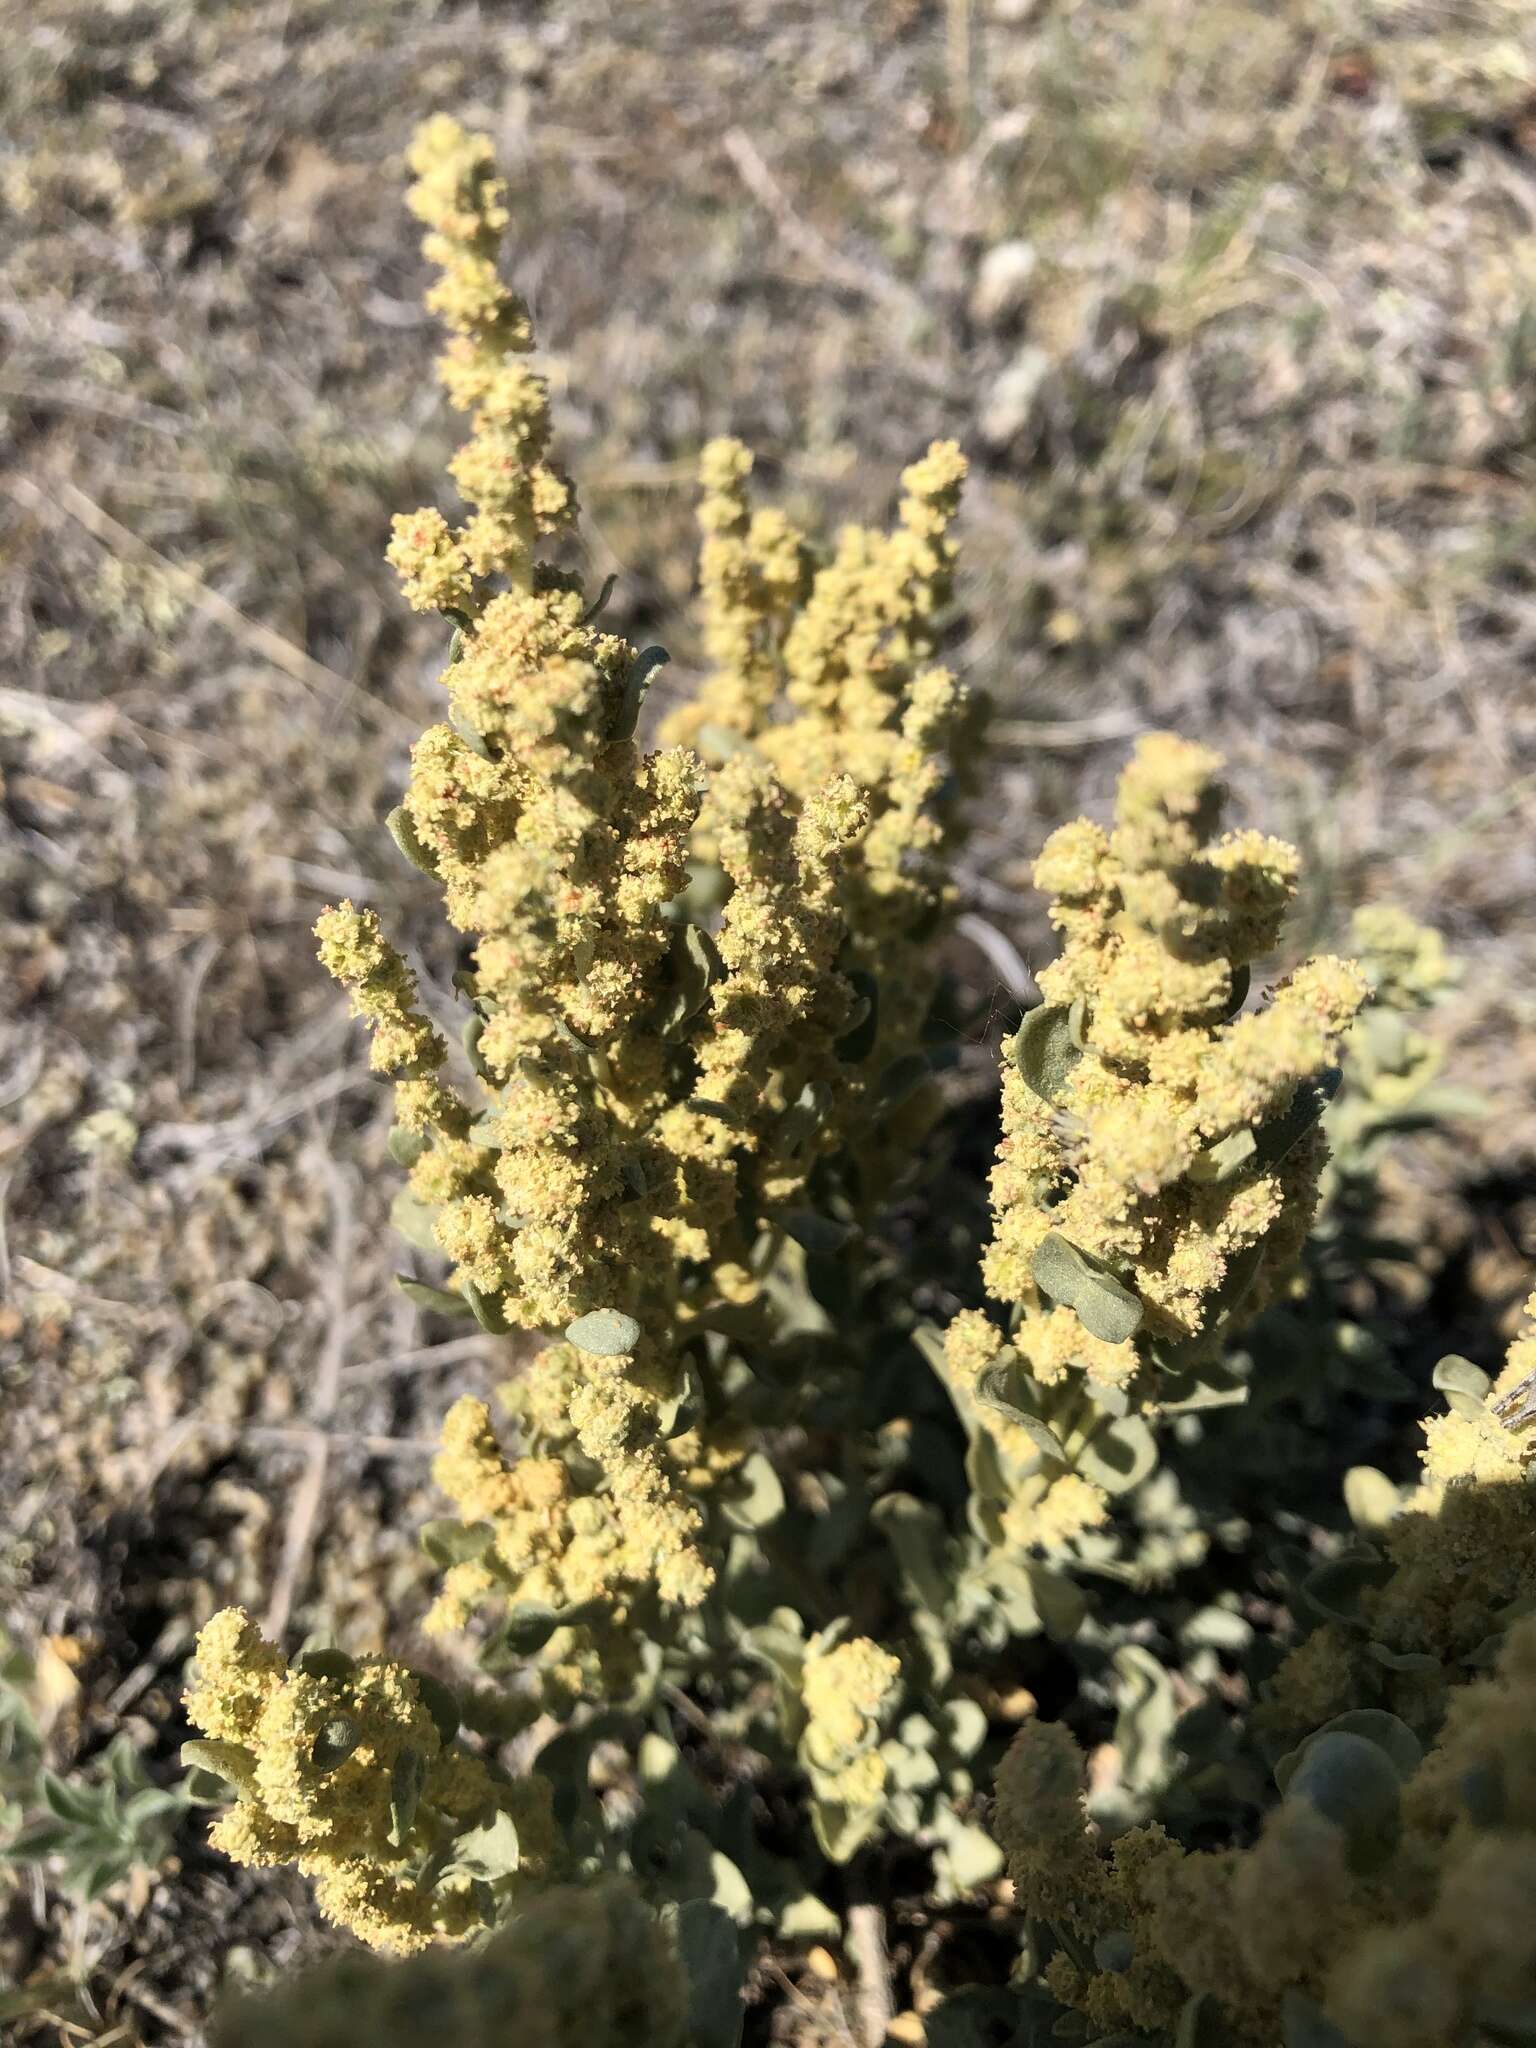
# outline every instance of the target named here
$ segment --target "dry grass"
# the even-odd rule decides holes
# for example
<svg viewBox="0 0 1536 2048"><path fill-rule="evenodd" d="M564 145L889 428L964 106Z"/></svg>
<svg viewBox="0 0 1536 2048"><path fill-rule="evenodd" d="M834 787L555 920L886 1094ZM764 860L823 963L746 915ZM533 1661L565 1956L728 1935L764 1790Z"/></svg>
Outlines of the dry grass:
<svg viewBox="0 0 1536 2048"><path fill-rule="evenodd" d="M0 118L6 479L0 502L0 969L9 1012L0 1081L0 1445L7 1495L0 1596L20 1632L75 1635L86 1647L80 1751L125 1722L171 1757L180 1659L199 1616L228 1597L367 1639L409 1627L422 1579L407 1539L434 1425L450 1393L495 1370L479 1345L437 1348L389 1286L383 1103L310 946L313 914L340 891L389 907L443 991L452 968L423 891L377 829L427 706L441 636L398 606L380 560L389 512L431 493L452 431L432 391L419 268L398 202L400 149L416 117L443 104L494 129L517 190L517 268L546 342L596 576L616 570L619 624L689 657L689 465L702 438L728 427L760 447L764 477L799 511L882 511L899 464L936 432L958 432L975 457L955 655L999 700L1002 739L971 879L993 976L1044 947L1022 868L1049 822L1103 796L1131 733L1172 723L1225 747L1256 814L1307 842L1325 878L1307 917L1326 936L1356 896L1391 896L1443 926L1470 969L1453 1024L1462 1068L1499 1106L1462 1152L1419 1170L1461 1184L1466 1266L1495 1320L1536 1246L1529 1173L1536 986L1536 578L1536 59L1523 0L1261 7L1190 0L995 0L960 10L921 0L490 4L38 0L10 25ZM5 1915L0 1971L79 1970L70 2021L39 2017L17 2039L152 2043L192 2038L216 1977L244 1953L277 1960L317 1938L300 1892L221 1870L190 1846L186 1874L82 1918L18 1894Z"/></svg>

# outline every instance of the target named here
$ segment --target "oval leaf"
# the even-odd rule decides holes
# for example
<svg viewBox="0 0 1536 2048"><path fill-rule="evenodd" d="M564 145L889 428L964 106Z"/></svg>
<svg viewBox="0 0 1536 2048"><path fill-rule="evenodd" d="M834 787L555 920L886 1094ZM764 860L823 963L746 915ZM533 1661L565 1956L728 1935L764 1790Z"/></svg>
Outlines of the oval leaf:
<svg viewBox="0 0 1536 2048"><path fill-rule="evenodd" d="M580 1349L596 1356L611 1357L627 1355L633 1352L641 1336L641 1326L634 1317L614 1309L598 1309L579 1317L566 1328L565 1337Z"/></svg>
<svg viewBox="0 0 1536 2048"><path fill-rule="evenodd" d="M421 872L436 877L437 865L432 853L421 840L409 812L402 806L397 806L388 813L385 820L388 831L399 849L411 864Z"/></svg>
<svg viewBox="0 0 1536 2048"><path fill-rule="evenodd" d="M251 1783L254 1776L255 1755L242 1745L230 1741L211 1739L198 1739L183 1743L180 1752L181 1763L189 1770L200 1770L210 1773L224 1783L238 1789Z"/></svg>
<svg viewBox="0 0 1536 2048"><path fill-rule="evenodd" d="M1070 1076L1083 1055L1075 1036L1080 1036L1081 1023L1074 1034L1073 1006L1049 1003L1027 1013L1012 1042L1012 1057L1021 1076L1035 1094L1052 1105L1060 1105L1066 1097Z"/></svg>
<svg viewBox="0 0 1536 2048"><path fill-rule="evenodd" d="M1343 1078L1341 1069L1333 1066L1313 1079L1297 1084L1289 1108L1279 1117L1256 1131L1256 1165L1265 1170L1280 1162L1319 1120L1337 1092Z"/></svg>
<svg viewBox="0 0 1536 2048"><path fill-rule="evenodd" d="M612 729L612 737L617 740L633 738L641 708L653 674L671 658L660 646L651 646L639 652L631 665L625 681L621 702Z"/></svg>
<svg viewBox="0 0 1536 2048"><path fill-rule="evenodd" d="M855 1008L853 1018L843 1037L836 1041L835 1050L839 1059L845 1063L857 1063L868 1057L876 1042L879 1025L879 986L874 977L865 970L852 969L847 977L855 993Z"/></svg>
<svg viewBox="0 0 1536 2048"><path fill-rule="evenodd" d="M432 1718L441 1743L445 1749L453 1742L460 1725L460 1712L457 1698L452 1689L431 1674L414 1672L412 1676L420 1699Z"/></svg>
<svg viewBox="0 0 1536 2048"><path fill-rule="evenodd" d="M1056 1231L1048 1233L1035 1252L1032 1269L1036 1285L1054 1301L1074 1310L1091 1334L1110 1344L1129 1341L1140 1327L1145 1310L1136 1294Z"/></svg>
<svg viewBox="0 0 1536 2048"><path fill-rule="evenodd" d="M842 1249L855 1234L852 1226L809 1211L794 1211L786 1214L780 1219L787 1234L811 1254L830 1255Z"/></svg>
<svg viewBox="0 0 1536 2048"><path fill-rule="evenodd" d="M349 1715L339 1714L328 1718L315 1738L311 1753L311 1761L315 1768L327 1772L334 1770L346 1761L362 1740L362 1729L357 1720Z"/></svg>
<svg viewBox="0 0 1536 2048"><path fill-rule="evenodd" d="M471 1313L470 1305L464 1295L456 1291L439 1287L416 1279L408 1274L396 1273L395 1282L402 1294L419 1309L448 1315L464 1316Z"/></svg>
<svg viewBox="0 0 1536 2048"><path fill-rule="evenodd" d="M1434 1368L1433 1383L1436 1390L1444 1394L1450 1407L1456 1412L1470 1419L1477 1419L1484 1413L1487 1394L1491 1385L1490 1375L1460 1355L1450 1355L1441 1359Z"/></svg>
<svg viewBox="0 0 1536 2048"><path fill-rule="evenodd" d="M724 1503L722 1509L725 1519L738 1529L750 1532L769 1525L784 1512L785 1498L782 1481L766 1455L758 1450L745 1459L736 1476L736 1495Z"/></svg>
<svg viewBox="0 0 1536 2048"><path fill-rule="evenodd" d="M517 1827L511 1814L503 1809L497 1811L489 1821L457 1838L453 1846L452 1868L487 1882L515 1875L520 1865L520 1845Z"/></svg>
<svg viewBox="0 0 1536 2048"><path fill-rule="evenodd" d="M1373 1534L1386 1527L1400 1511L1403 1499L1399 1489L1383 1472L1368 1466L1355 1466L1347 1471L1344 1482L1344 1497L1347 1510L1356 1527L1366 1533Z"/></svg>
<svg viewBox="0 0 1536 2048"><path fill-rule="evenodd" d="M489 1522L465 1523L453 1517L427 1521L420 1529L418 1538L421 1549L439 1567L446 1568L470 1562L483 1555L493 1542L495 1531Z"/></svg>
<svg viewBox="0 0 1536 2048"><path fill-rule="evenodd" d="M391 1821L388 1838L393 1846L403 1849L413 1824L426 1776L425 1761L418 1750L406 1745L398 1752L392 1769L390 1811Z"/></svg>
<svg viewBox="0 0 1536 2048"><path fill-rule="evenodd" d="M1158 1456L1155 1436L1147 1423L1139 1416L1130 1415L1109 1421L1093 1435L1078 1454L1076 1468L1080 1474L1112 1495L1124 1494L1141 1484L1155 1468Z"/></svg>

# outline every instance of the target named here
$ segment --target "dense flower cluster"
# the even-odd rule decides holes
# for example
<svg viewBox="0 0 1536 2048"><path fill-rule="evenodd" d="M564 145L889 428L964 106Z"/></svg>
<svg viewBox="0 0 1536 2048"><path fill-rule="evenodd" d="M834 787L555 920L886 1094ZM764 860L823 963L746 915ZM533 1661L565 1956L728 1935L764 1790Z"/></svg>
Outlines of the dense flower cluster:
<svg viewBox="0 0 1536 2048"><path fill-rule="evenodd" d="M886 1788L888 1768L878 1744L902 1692L900 1660L867 1638L856 1637L823 1647L817 1639L809 1646L804 1665L801 1697L807 1721L799 1745L816 1797L854 1810L877 1804Z"/></svg>
<svg viewBox="0 0 1536 2048"><path fill-rule="evenodd" d="M373 1070L394 1082L401 1234L448 1265L445 1288L406 1278L413 1299L538 1337L493 1411L469 1396L449 1408L433 1478L453 1511L421 1532L442 1579L427 1631L471 1630L503 1693L466 1696L477 1734L549 1739L521 1778L458 1739L460 1704L434 1681L386 1659L310 1649L290 1663L235 1609L204 1629L186 1711L205 1737L190 1754L234 1793L212 1839L240 1862L297 1864L331 1917L386 1951L458 1942L457 1958L341 1962L267 2008L235 2009L219 2048L287 2031L302 2048L446 2027L470 2043L730 2040L751 1929L836 1938L823 1874L896 1840L929 1858L932 1903L984 1900L1004 1860L977 1794L1007 1725L1025 1724L998 1777L995 1823L1038 1963L1016 1988L1064 2039L1222 2040L1416 2048L1524 2037L1536 1982L1529 1916L1536 1843L1528 1719L1536 1694L1536 1518L1529 1474L1536 1321L1497 1380L1447 1359L1416 1491L1357 1469L1348 1496L1363 1538L1338 1555L1289 1557L1294 1634L1276 1671L1232 1588L1193 1587L1216 1522L1201 1492L1204 1413L1328 1374L1347 1230L1369 1218L1378 1146L1426 1108L1440 1055L1411 1024L1452 978L1438 938L1385 907L1356 919L1360 963L1324 955L1254 988L1298 886L1296 850L1253 831L1226 831L1217 756L1167 733L1144 738L1123 774L1108 828L1079 819L1051 835L1035 870L1063 944L1006 1055L983 1309L923 1321L955 1276L885 1205L937 1112L932 1000L979 704L936 658L953 582L963 457L944 441L907 469L893 529L846 528L827 551L749 494L750 455L727 439L702 452L700 610L708 674L647 747L636 734L657 656L601 629L576 576L540 557L575 531L526 309L497 271L509 202L485 140L439 118L416 138L412 194L449 339L438 375L471 432L451 466L463 518L423 509L397 521L389 552L410 603L445 620L444 716L419 739L391 832L462 936L463 1061L374 913L344 902L318 919L319 955L371 1032ZM1154 1706L1123 1707L1114 1841L1088 1826L1081 1752L1008 1667L1017 1641L1045 1636L1030 1683L1137 1671ZM808 1822L793 1851L755 1839L753 1802ZM1218 1675L1227 1654L1226 1710L1183 1707ZM1159 1655L1184 1654L1182 1694Z"/></svg>
<svg viewBox="0 0 1536 2048"><path fill-rule="evenodd" d="M984 1267L990 1293L1024 1311L1017 1341L1036 1377L1053 1383L1075 1366L1107 1385L1126 1385L1151 1349L1182 1363L1211 1347L1218 1331L1264 1304L1291 1273L1314 1208L1323 1141L1301 1118L1336 1060L1342 1037L1368 992L1353 963L1323 956L1286 975L1260 1007L1245 1008L1252 964L1275 947L1299 867L1293 848L1253 832L1221 833L1220 761L1207 749L1163 734L1143 739L1121 779L1112 831L1078 820L1050 836L1034 871L1066 944L1040 979L1046 1010L1027 1019L1004 1082L1005 1137L993 1183L997 1230ZM1108 1337L1042 1278L1041 1251L1047 1240L1061 1240L1135 1295L1134 1332Z"/></svg>
<svg viewBox="0 0 1536 2048"><path fill-rule="evenodd" d="M594 626L574 579L535 561L535 547L571 526L575 500L550 460L547 392L528 364L530 320L495 271L507 200L485 142L438 118L417 136L411 201L442 277L429 299L452 333L439 373L451 401L471 414L472 437L450 467L472 514L457 529L431 510L399 520L390 552L412 603L455 621L445 720L422 735L393 830L403 850L442 885L448 919L472 941L472 966L459 978L482 1099L471 1105L446 1076L447 1045L418 1009L414 978L368 912L343 903L318 921L321 958L373 1030L373 1066L397 1081L398 1154L411 1163L403 1220L452 1260L451 1284L488 1327L570 1333L534 1369L541 1391L559 1390L564 1429L545 1429L548 1454L506 1472L481 1417L453 1419L441 1473L460 1509L495 1494L495 1554L455 1569L437 1619L464 1619L478 1594L607 1602L611 1624L644 1587L679 1609L702 1601L715 1568L683 1472L728 1467L738 1436L720 1398L676 1447L678 1403L712 1363L704 1335L712 1317L756 1303L818 1170L840 1152L877 1153L898 1113L880 1078L915 1045L932 973L918 936L948 902L936 853L953 824L947 749L967 711L963 689L929 658L955 554L948 532L965 464L947 443L910 468L895 532L848 531L824 568L780 516L746 511L744 451L715 443L703 455L703 632L717 669L693 709L672 716L674 744L646 753L632 735L652 659ZM921 1074L900 1091L908 1124L925 1095Z"/></svg>
<svg viewBox="0 0 1536 2048"><path fill-rule="evenodd" d="M1536 1707L1536 1624L1526 1617L1536 1593L1536 1489L1529 1464L1533 1442L1500 1423L1495 1404L1536 1365L1536 1296L1499 1380L1486 1399L1427 1423L1422 1483L1383 1535L1383 1558L1346 1616L1322 1623L1284 1662L1253 1725L1275 1748L1279 1801L1252 1849L1188 1851L1155 1826L1130 1830L1104 1850L1089 1833L1083 1806L1084 1758L1060 1724L1029 1723L998 1772L996 1820L1021 1908L1058 1930L1061 1946L1047 1973L1053 1994L1102 2029L1176 2030L1192 2001L1208 2001L1238 2048L1294 2038L1338 2040L1348 2048L1436 2048L1494 2038L1536 1995L1536 1776L1529 1730Z"/></svg>
<svg viewBox="0 0 1536 2048"><path fill-rule="evenodd" d="M436 1939L461 1940L485 1924L475 1877L453 1867L452 1845L488 1826L511 1830L518 1847L516 1886L527 1887L548 1873L556 1847L549 1788L540 1778L511 1781L455 1742L428 1682L386 1658L313 1651L290 1667L240 1608L217 1613L198 1636L193 1680L184 1702L189 1721L210 1739L194 1747L191 1759L213 1769L235 1788L235 1801L213 1828L210 1841L240 1863L261 1866L292 1862L314 1879L320 1910L379 1949L408 1953ZM424 1865L437 1864L438 1882L423 1882Z"/></svg>

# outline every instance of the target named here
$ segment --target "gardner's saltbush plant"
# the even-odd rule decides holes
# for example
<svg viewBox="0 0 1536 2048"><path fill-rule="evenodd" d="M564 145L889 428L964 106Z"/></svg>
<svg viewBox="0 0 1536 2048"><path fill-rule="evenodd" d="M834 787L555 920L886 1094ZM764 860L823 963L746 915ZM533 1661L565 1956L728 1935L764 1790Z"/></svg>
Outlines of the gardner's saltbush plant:
<svg viewBox="0 0 1536 2048"><path fill-rule="evenodd" d="M741 1978L764 1942L840 1941L857 1914L865 1979L884 1966L868 1917L932 1916L988 1936L901 2038L1323 2045L1524 2040L1536 1991L1528 1711L1536 1650L1517 1618L1536 1590L1524 1390L1536 1337L1518 1342L1496 1387L1468 1360L1446 1360L1417 1492L1348 1455L1352 1418L1390 1375L1389 1344L1351 1278L1369 1260L1375 1167L1396 1130L1454 1109L1413 1019L1449 979L1435 935L1379 909L1357 928L1361 961L1325 955L1277 969L1300 861L1283 842L1225 824L1220 761L1192 740L1150 734L1125 764L1111 821L1061 827L1035 868L1062 946L1004 1056L990 1231L947 1197L964 1173L939 1081L959 1030L939 969L985 706L939 661L964 460L945 442L908 468L893 529L847 528L828 549L750 496L748 452L718 440L701 457L703 682L641 740L645 693L665 657L611 632L559 552L576 519L523 306L497 268L508 204L487 143L440 117L417 137L412 193L449 338L439 376L471 430L450 471L467 513L401 517L389 550L411 604L445 618L444 717L420 738L390 830L463 936L459 1062L374 913L343 902L319 919L320 956L371 1030L373 1068L395 1084L396 1225L433 1267L401 1283L420 1305L537 1340L499 1402L456 1401L433 1470L447 1510L421 1533L440 1584L426 1624L449 1657L473 1646L483 1676L454 1686L384 1655L310 1646L291 1660L233 1609L203 1630L188 1698L189 1761L226 1787L214 1843L243 1864L296 1864L327 1916L400 1964L351 1957L223 2021L224 2042L412 2040L435 2018L474 2040L732 2043L742 2028ZM1499 1897L1524 1900L1526 1936L1490 1936ZM1092 1795L1078 1741L1113 1738ZM884 2029L889 1987L866 1983L865 2031ZM1429 2024L1393 1990L1409 1965Z"/></svg>

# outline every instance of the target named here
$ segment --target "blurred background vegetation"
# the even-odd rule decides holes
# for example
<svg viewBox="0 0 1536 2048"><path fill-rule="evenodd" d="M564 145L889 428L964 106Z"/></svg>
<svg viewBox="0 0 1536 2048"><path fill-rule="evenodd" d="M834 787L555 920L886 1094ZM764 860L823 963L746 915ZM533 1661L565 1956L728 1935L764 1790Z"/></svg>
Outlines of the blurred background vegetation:
<svg viewBox="0 0 1536 2048"><path fill-rule="evenodd" d="M235 1599L272 1625L407 1642L429 1572L408 1533L427 1512L426 1455L448 1399L494 1380L493 1340L443 1337L389 1287L387 1105L308 934L319 907L346 892L440 953L430 894L381 832L444 652L439 628L405 613L381 559L390 512L434 497L456 429L437 397L400 155L413 122L439 106L492 131L513 187L516 280L532 301L596 583L613 573L615 627L691 663L691 466L704 438L729 429L758 448L760 473L799 518L884 515L899 467L937 434L956 434L974 461L951 659L998 704L959 971L1010 1021L1047 943L1026 868L1050 824L1103 800L1132 735L1170 725L1226 751L1246 818L1300 841L1322 883L1304 907L1305 940L1340 941L1355 901L1393 900L1441 929L1466 972L1435 1028L1492 1113L1399 1159L1389 1191L1395 1231L1423 1247L1402 1299L1426 1324L1421 1350L1491 1358L1536 1256L1536 568L1536 29L1526 0L647 0L442 0L36 0L8 11L0 92L0 1003L0 1608L17 1641L0 1683L0 1825L51 1813L80 1837L0 1881L1 2016L16 2041L190 2042L216 1985L324 1944L303 1888L219 1864L173 1800L181 1666L198 1622ZM976 1042L956 1083L989 1116L991 1048ZM773 2025L804 2030L820 1996L812 1967Z"/></svg>

